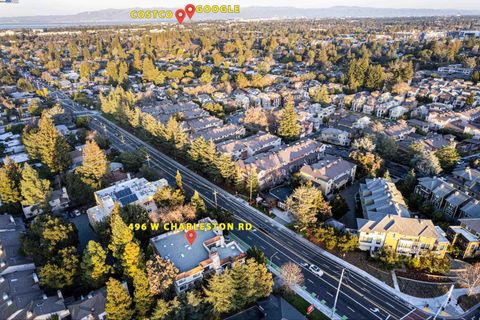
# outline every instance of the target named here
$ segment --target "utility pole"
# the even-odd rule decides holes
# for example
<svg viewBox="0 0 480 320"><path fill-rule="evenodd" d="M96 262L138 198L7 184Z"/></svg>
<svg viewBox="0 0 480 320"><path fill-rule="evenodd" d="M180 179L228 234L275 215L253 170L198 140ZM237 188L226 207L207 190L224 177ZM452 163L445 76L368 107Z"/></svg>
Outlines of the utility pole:
<svg viewBox="0 0 480 320"><path fill-rule="evenodd" d="M452 285L447 295L446 299L438 309L433 319L434 320L435 320L441 311L443 311L443 310L450 300L454 287L454 285Z"/></svg>
<svg viewBox="0 0 480 320"><path fill-rule="evenodd" d="M218 208L217 193L216 189L215 188L213 192L215 204L215 208Z"/></svg>
<svg viewBox="0 0 480 320"><path fill-rule="evenodd" d="M341 285L343 278L345 270L345 267L342 271L338 286L335 298L334 303L332 310L331 319L335 319L334 318L336 307L337 302L340 290Z"/></svg>

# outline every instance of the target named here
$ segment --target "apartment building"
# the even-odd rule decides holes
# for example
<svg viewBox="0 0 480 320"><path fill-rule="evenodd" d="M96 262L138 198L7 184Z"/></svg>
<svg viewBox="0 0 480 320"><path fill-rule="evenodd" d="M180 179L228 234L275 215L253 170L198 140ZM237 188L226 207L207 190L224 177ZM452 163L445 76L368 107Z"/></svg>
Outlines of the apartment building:
<svg viewBox="0 0 480 320"><path fill-rule="evenodd" d="M235 139L240 138L245 135L246 132L244 127L233 124L229 124L227 125L223 125L219 127L212 127L198 131L189 135L191 140L197 139L201 137L208 141L212 141L216 143L230 139Z"/></svg>
<svg viewBox="0 0 480 320"><path fill-rule="evenodd" d="M187 240L186 235L186 231L182 230L173 231L154 237L150 241L157 253L165 259L173 263L179 272L175 280L175 289L178 295L187 290L193 286L196 281L200 280L206 275L213 272L222 272L226 267L230 266L235 262L244 263L246 255L237 243L233 241L227 242L223 236L222 230L203 228L205 229L196 231L196 239L191 245ZM198 221L198 224L213 225L218 222L209 218L205 218Z"/></svg>
<svg viewBox="0 0 480 320"><path fill-rule="evenodd" d="M457 246L461 250L462 258L474 258L480 255L480 219L459 219L460 225L458 226L449 226L447 230L447 236L450 240L452 244Z"/></svg>
<svg viewBox="0 0 480 320"><path fill-rule="evenodd" d="M377 221L365 221L359 228L359 248L365 251L369 251L373 254L382 248L404 255L414 256L426 254L427 252L431 252L443 258L448 248L449 242L444 232L438 227L434 226L431 220L407 218L396 215L388 215Z"/></svg>
<svg viewBox="0 0 480 320"><path fill-rule="evenodd" d="M354 181L356 169L356 165L343 159L343 158L331 156L327 156L320 161L309 165L304 165L299 171L301 178L311 181L317 185L324 195L328 195L335 191L340 189L349 183Z"/></svg>
<svg viewBox="0 0 480 320"><path fill-rule="evenodd" d="M318 160L322 157L326 146L314 140L306 139L287 145L281 147L275 150L253 156L244 160L240 160L236 161L236 165L247 174L252 171L256 171L258 178L260 188L270 187L275 185L290 178L291 174L299 169L305 164L309 164Z"/></svg>
<svg viewBox="0 0 480 320"><path fill-rule="evenodd" d="M216 145L217 151L222 153L231 155L234 160L245 159L260 153L268 151L272 149L281 145L281 139L274 135L260 131L255 135L238 140L230 140L220 143Z"/></svg>
<svg viewBox="0 0 480 320"><path fill-rule="evenodd" d="M168 186L168 182L164 179L151 182L148 181L144 178L134 178L114 185L104 189L96 191L94 195L97 206L87 209L87 214L91 225L93 226L97 223L102 221L110 215L115 203L119 203L121 207L131 204L135 204L140 205L150 212L157 209L154 201L153 196L159 188Z"/></svg>

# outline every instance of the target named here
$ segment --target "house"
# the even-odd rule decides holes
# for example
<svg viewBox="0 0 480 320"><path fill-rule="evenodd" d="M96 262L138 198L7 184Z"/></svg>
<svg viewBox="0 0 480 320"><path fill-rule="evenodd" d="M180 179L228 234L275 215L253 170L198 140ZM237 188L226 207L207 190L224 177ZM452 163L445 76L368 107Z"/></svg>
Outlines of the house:
<svg viewBox="0 0 480 320"><path fill-rule="evenodd" d="M455 219L459 217L459 209L470 200L469 196L463 192L458 190L455 190L455 191L446 197L445 200L443 211L445 214Z"/></svg>
<svg viewBox="0 0 480 320"><path fill-rule="evenodd" d="M333 128L326 128L321 131L321 134L319 138L321 141L325 142L342 146L346 146L350 145L351 140L350 140L348 132L339 129Z"/></svg>
<svg viewBox="0 0 480 320"><path fill-rule="evenodd" d="M410 213L404 200L401 194L398 190L393 182L383 178L376 178L372 179L366 179L365 183L361 183L358 194L364 218L370 221L380 221L386 216L396 215L402 217L410 217ZM357 222L364 219L357 219Z"/></svg>
<svg viewBox="0 0 480 320"><path fill-rule="evenodd" d="M151 182L148 181L144 178L135 178L114 185L104 189L96 191L94 194L97 206L88 209L87 213L90 223L93 227L110 215L115 203L118 203L122 207L128 204L137 204L145 208L149 212L157 209L153 197L158 189L168 186L168 182L164 179Z"/></svg>
<svg viewBox="0 0 480 320"><path fill-rule="evenodd" d="M449 226L447 230L447 237L451 240L452 245L456 245L461 251L463 258L474 258L480 255L480 219L474 218L476 219L459 219L460 226Z"/></svg>
<svg viewBox="0 0 480 320"><path fill-rule="evenodd" d="M107 292L106 287L100 289L90 293L84 297L82 296L80 300L74 302L68 305L68 309L70 313L71 320L106 320L107 318L105 308Z"/></svg>
<svg viewBox="0 0 480 320"><path fill-rule="evenodd" d="M392 123L385 125L384 133L388 136L392 138L397 141L402 140L408 135L415 132L415 128L414 127L410 127L405 121L398 121L400 122Z"/></svg>
<svg viewBox="0 0 480 320"><path fill-rule="evenodd" d="M205 117L189 120L184 123L184 126L187 132L195 132L206 129L212 128L219 127L223 125L223 121L222 120L212 116L207 116L209 117Z"/></svg>
<svg viewBox="0 0 480 320"><path fill-rule="evenodd" d="M235 262L244 263L246 255L237 243L233 241L228 242L223 236L223 232L218 228L205 228L199 229L201 224L213 226L218 222L209 218L205 218L198 221L196 232L196 240L191 244L187 241L186 230L176 230L165 233L155 237L150 240L156 252L165 259L171 262L179 271L174 283L177 294L184 292L193 286L196 281L213 272L217 273L222 272L225 268L230 266Z"/></svg>
<svg viewBox="0 0 480 320"><path fill-rule="evenodd" d="M474 168L466 167L462 169L453 170L452 174L452 178L450 180L460 189L471 196L475 197L476 199L480 199L480 171Z"/></svg>
<svg viewBox="0 0 480 320"><path fill-rule="evenodd" d="M231 316L224 319L227 320L260 320L264 319L275 320L304 320L306 317L285 300L277 295L271 295L266 299L258 301L255 305L249 308Z"/></svg>
<svg viewBox="0 0 480 320"><path fill-rule="evenodd" d="M54 190L51 194L51 196L49 202L52 212L59 212L64 210L69 207L70 203L70 201L69 196L65 187L62 187L64 188L58 190Z"/></svg>
<svg viewBox="0 0 480 320"><path fill-rule="evenodd" d="M431 220L401 217L397 215L388 215L377 221L367 221L359 227L359 248L365 251L369 251L373 254L382 248L395 252L402 255L414 256L423 255L429 252L433 253L439 257L444 257L448 247L449 242L444 233L439 227L435 227Z"/></svg>
<svg viewBox="0 0 480 320"><path fill-rule="evenodd" d="M331 156L328 156L318 162L308 165L304 165L299 172L301 177L307 180L314 182L326 196L336 190L338 190L354 180L356 169L356 165L343 159L343 158Z"/></svg>
<svg viewBox="0 0 480 320"><path fill-rule="evenodd" d="M396 120L400 118L407 112L408 112L408 109L403 106L399 106L401 105L390 108L388 111L390 120Z"/></svg>
<svg viewBox="0 0 480 320"><path fill-rule="evenodd" d="M222 153L231 155L234 160L243 159L253 156L260 153L265 152L273 148L281 146L281 140L280 138L269 133L261 132L261 131L254 135L238 140L230 140L220 143L216 145L217 151Z"/></svg>
<svg viewBox="0 0 480 320"><path fill-rule="evenodd" d="M291 173L297 170L306 163L312 163L319 159L323 154L325 149L325 145L310 139L301 140L291 144L283 146L275 150L253 156L244 160L239 160L235 163L247 176L251 171L256 171L258 178L260 188L270 187L275 185L290 178Z"/></svg>
<svg viewBox="0 0 480 320"><path fill-rule="evenodd" d="M414 192L425 200L431 203L435 208L439 209L443 207L445 202L445 198L453 192L455 191L455 188L444 180L440 178L434 177L424 177L418 179L418 183L416 187Z"/></svg>

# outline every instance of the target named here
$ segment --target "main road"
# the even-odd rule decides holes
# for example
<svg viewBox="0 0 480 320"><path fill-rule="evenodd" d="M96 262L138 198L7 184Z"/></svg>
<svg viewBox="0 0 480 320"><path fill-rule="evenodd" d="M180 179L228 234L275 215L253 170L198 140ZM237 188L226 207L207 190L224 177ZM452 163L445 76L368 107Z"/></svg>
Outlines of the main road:
<svg viewBox="0 0 480 320"><path fill-rule="evenodd" d="M434 318L429 314L425 313L401 298L382 284L371 279L333 258L320 248L297 235L292 231L280 225L251 206L245 201L231 194L167 156L129 132L121 128L98 113L89 111L74 102L62 92L49 88L52 95L58 99L64 107L77 114L87 114L91 116L90 127L104 134L116 148L122 151L135 151L142 146L148 153L150 166L165 173L173 181L178 169L182 175L183 184L190 192L197 190L205 201L212 205L217 205L234 214L236 221L246 221L252 223L255 231L234 231L234 235L248 245L259 247L274 264L281 265L290 261L302 266L305 280L304 285L305 289L328 307L332 308L342 269L345 269L344 277L341 285L335 312L344 319L366 320L387 319L417 320ZM320 277L310 271L307 266L313 264L321 268L325 273ZM475 312L458 319L479 319Z"/></svg>

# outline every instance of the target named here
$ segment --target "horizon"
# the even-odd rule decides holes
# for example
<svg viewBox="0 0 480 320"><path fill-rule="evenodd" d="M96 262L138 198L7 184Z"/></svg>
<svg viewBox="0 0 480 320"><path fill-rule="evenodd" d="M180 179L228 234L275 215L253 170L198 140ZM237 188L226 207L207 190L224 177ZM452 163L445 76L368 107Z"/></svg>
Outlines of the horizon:
<svg viewBox="0 0 480 320"><path fill-rule="evenodd" d="M175 8L184 5L190 1L172 1L167 5L158 5L158 2L151 0L144 0L140 6L139 3L134 4L130 1L107 0L100 3L93 0L75 1L71 1L68 3L63 3L57 0L44 0L40 2L32 0L19 0L19 3L3 4L0 3L0 18L32 17L41 16L51 16L74 15L89 12L94 12L106 10L120 10L134 8ZM470 10L480 10L480 2L475 0L461 0L456 2L454 7L448 7L453 3L444 0L438 1L430 0L422 1L404 0L399 2L395 2L396 6L383 0L344 0L336 1L336 5L332 5L327 1L322 1L312 4L305 0L298 0L295 5L291 5L288 1L282 0L276 1L274 5L262 4L255 3L253 0L240 0L230 5L238 4L244 8L258 7L269 8L322 9L328 9L340 7L351 7L398 10L453 10L457 11ZM199 4L209 4L228 5L228 3L196 3Z"/></svg>

